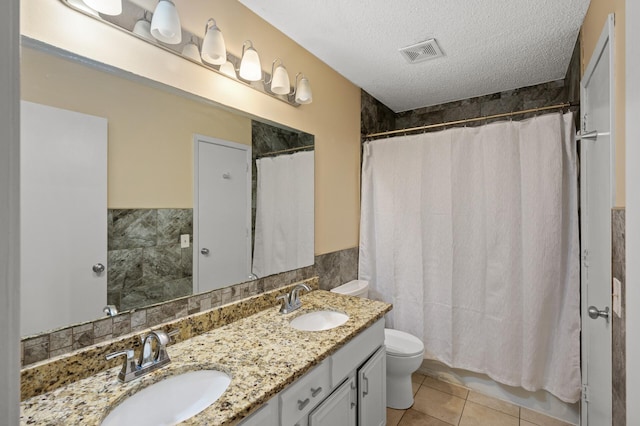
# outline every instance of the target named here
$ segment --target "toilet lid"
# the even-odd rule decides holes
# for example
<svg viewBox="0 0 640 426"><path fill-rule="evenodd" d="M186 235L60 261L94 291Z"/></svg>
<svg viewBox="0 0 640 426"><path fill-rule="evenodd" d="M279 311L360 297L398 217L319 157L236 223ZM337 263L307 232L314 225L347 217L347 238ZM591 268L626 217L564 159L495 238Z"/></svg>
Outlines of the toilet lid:
<svg viewBox="0 0 640 426"><path fill-rule="evenodd" d="M412 335L402 331L390 329L385 329L385 345L387 354L398 356L413 356L421 354L424 350L424 346L422 341L416 337Z"/></svg>

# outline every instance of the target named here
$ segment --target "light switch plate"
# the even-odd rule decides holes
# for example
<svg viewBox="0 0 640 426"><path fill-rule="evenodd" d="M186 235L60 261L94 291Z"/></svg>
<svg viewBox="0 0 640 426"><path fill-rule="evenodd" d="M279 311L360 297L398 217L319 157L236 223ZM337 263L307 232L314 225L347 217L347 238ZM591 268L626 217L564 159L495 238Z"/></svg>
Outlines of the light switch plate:
<svg viewBox="0 0 640 426"><path fill-rule="evenodd" d="M188 234L183 234L180 236L181 248L188 248L190 245L190 235Z"/></svg>
<svg viewBox="0 0 640 426"><path fill-rule="evenodd" d="M622 317L621 288L621 282L617 278L613 278L613 311L618 317Z"/></svg>

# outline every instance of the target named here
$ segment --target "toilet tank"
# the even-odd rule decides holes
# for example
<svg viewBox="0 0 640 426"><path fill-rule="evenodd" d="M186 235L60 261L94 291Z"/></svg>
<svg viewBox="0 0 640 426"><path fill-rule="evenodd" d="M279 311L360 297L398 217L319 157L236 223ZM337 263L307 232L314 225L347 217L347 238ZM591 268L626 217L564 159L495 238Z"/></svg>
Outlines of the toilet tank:
<svg viewBox="0 0 640 426"><path fill-rule="evenodd" d="M353 280L330 290L337 293L365 298L369 297L368 296L369 283L365 280Z"/></svg>

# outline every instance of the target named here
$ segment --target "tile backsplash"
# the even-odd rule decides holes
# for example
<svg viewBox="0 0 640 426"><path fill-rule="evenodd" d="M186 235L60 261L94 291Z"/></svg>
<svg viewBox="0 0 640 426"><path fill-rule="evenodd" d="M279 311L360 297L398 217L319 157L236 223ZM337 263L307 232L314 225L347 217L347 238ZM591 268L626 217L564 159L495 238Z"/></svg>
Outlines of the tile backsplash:
<svg viewBox="0 0 640 426"><path fill-rule="evenodd" d="M93 321L23 338L21 344L21 365L26 366L96 344L118 338L124 335L156 326L165 322L182 318L186 316L238 301L286 286L319 275L319 288L329 290L343 283L357 278L358 260L358 247L315 256L315 265L270 276L201 294L185 296L165 302L155 304L128 312L124 312L114 317L104 317Z"/></svg>

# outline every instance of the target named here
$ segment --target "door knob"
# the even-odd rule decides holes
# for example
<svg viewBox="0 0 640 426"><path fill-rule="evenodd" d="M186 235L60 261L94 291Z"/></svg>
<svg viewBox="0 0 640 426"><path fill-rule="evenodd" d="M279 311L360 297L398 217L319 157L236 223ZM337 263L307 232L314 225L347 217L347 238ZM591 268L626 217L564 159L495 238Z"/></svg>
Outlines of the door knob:
<svg viewBox="0 0 640 426"><path fill-rule="evenodd" d="M201 254L206 255L208 255L210 252L208 248L202 248L201 250Z"/></svg>
<svg viewBox="0 0 640 426"><path fill-rule="evenodd" d="M96 273L100 273L104 272L105 268L104 264L98 263L94 265L93 264L92 270Z"/></svg>
<svg viewBox="0 0 640 426"><path fill-rule="evenodd" d="M605 309L603 310L599 310L594 306L590 306L588 309L588 313L589 317L593 319L597 319L598 317L602 317L606 319L610 318L609 317L609 307L605 307Z"/></svg>

